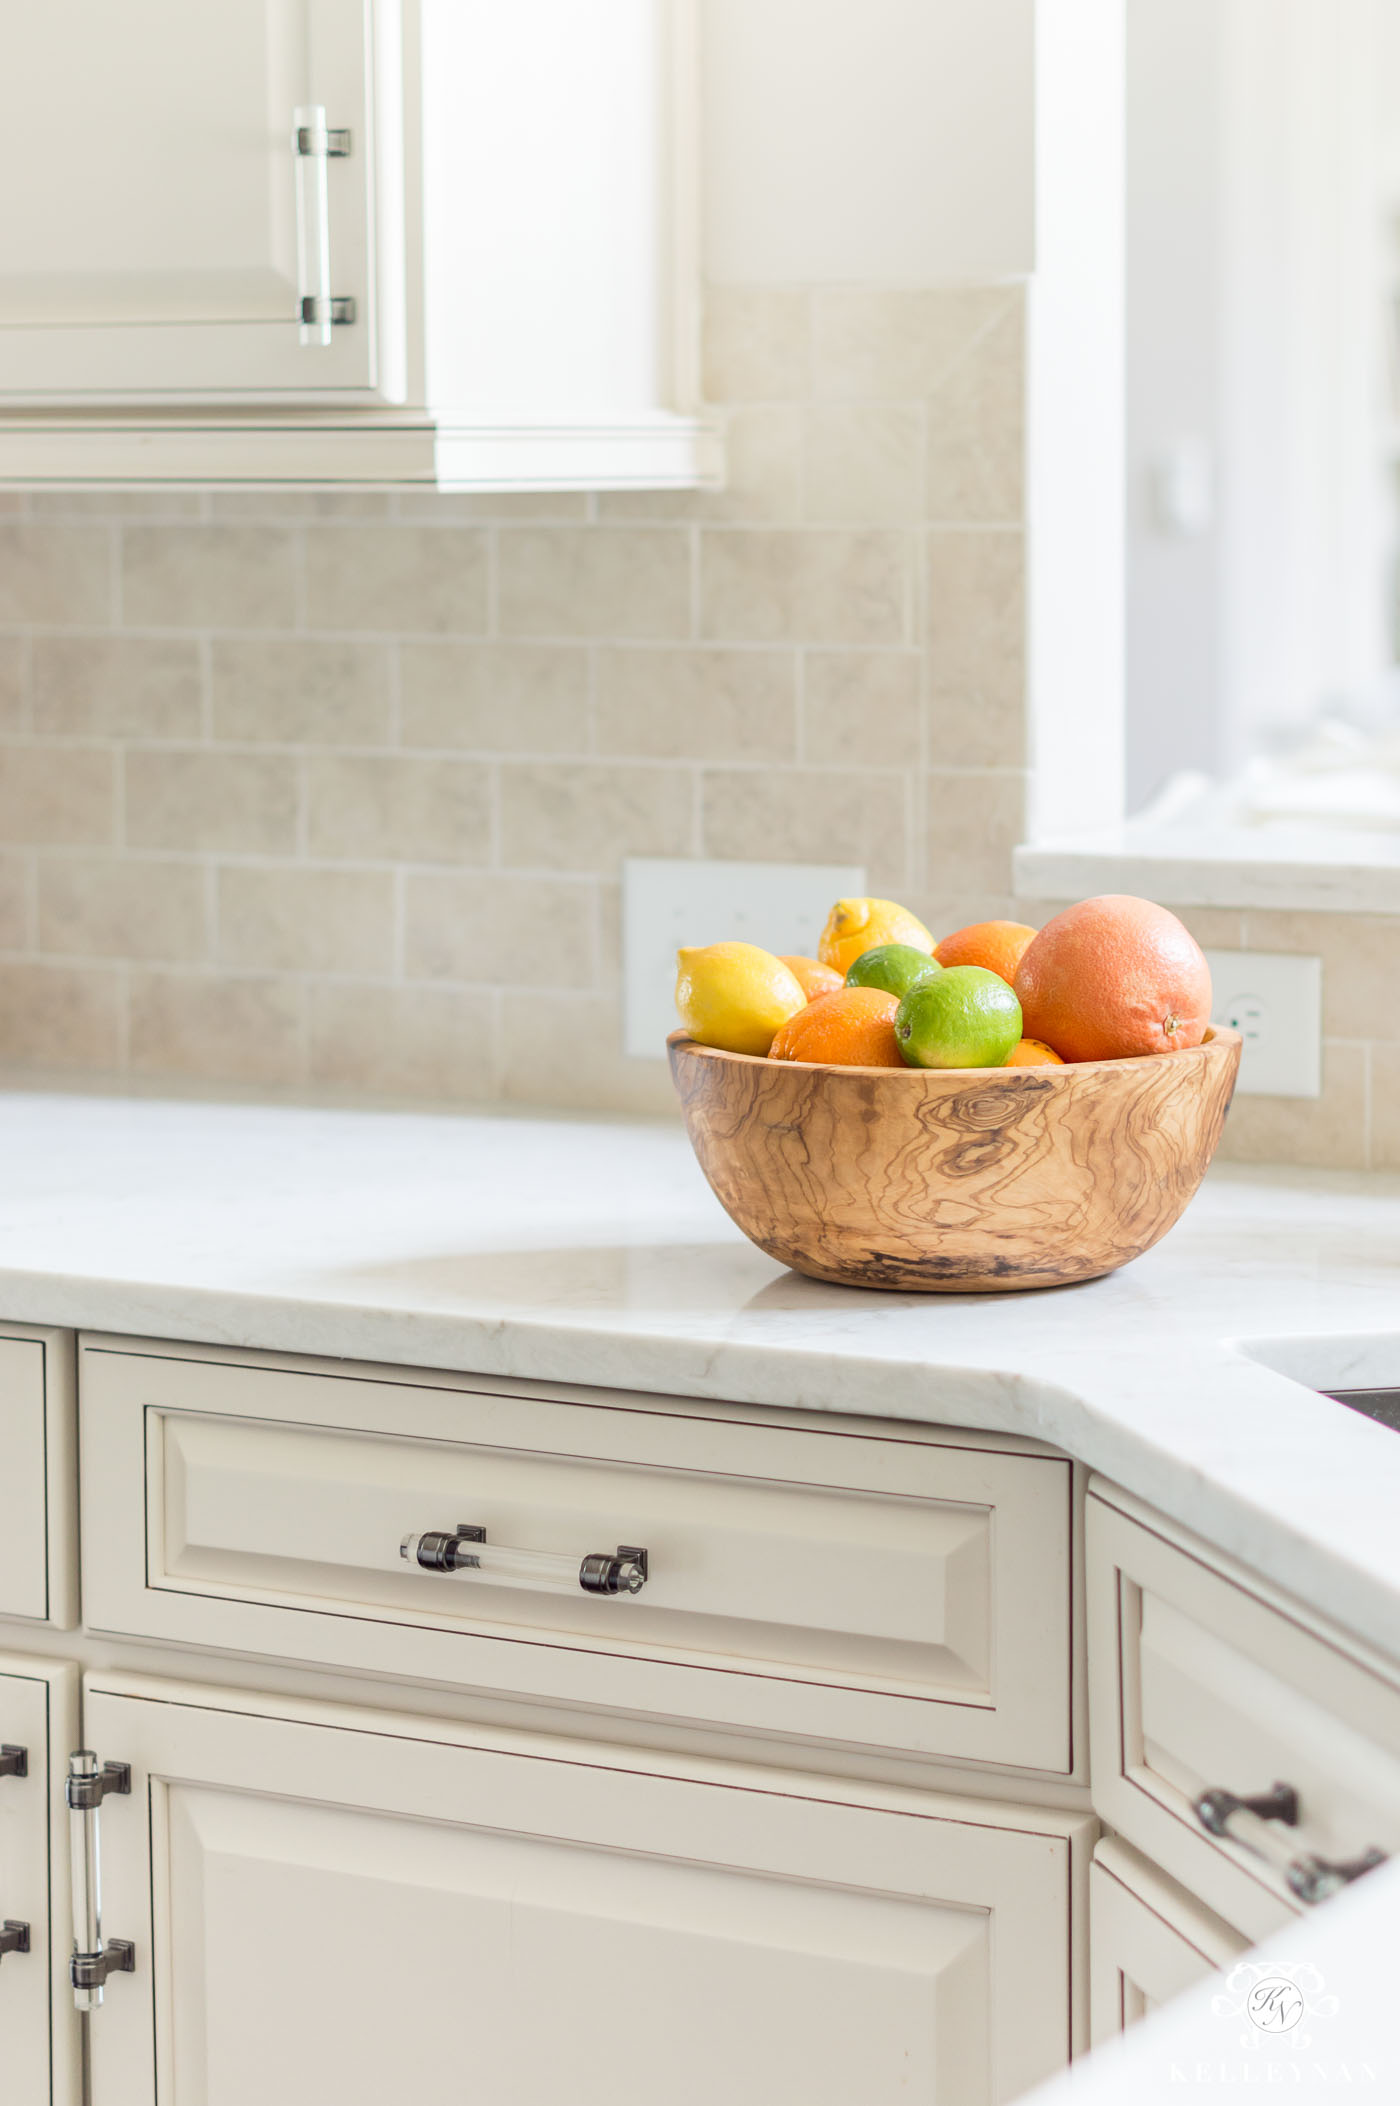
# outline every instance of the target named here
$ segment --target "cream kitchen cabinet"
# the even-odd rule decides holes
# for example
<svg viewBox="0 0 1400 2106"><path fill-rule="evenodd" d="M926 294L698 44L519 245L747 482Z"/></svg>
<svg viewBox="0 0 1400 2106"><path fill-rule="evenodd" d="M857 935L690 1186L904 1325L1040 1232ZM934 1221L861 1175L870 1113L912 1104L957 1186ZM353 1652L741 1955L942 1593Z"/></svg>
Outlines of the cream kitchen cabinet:
<svg viewBox="0 0 1400 2106"><path fill-rule="evenodd" d="M0 1653L0 2097L10 2106L77 2106L81 2096L81 2032L68 1982L70 1942L68 1823L63 1794L68 1757L79 1736L79 1670L70 1663Z"/></svg>
<svg viewBox="0 0 1400 2106"><path fill-rule="evenodd" d="M1147 1860L1117 1839L1106 1838L1097 1845L1090 1874L1090 2021L1092 2042L1097 2046L1211 1974L1228 1968L1247 1948L1247 1940L1212 1915Z"/></svg>
<svg viewBox="0 0 1400 2106"><path fill-rule="evenodd" d="M135 1945L135 1971L113 1976L90 2022L91 2106L304 2106L309 2098L372 2106L390 2098L480 2098L498 2106L613 2106L621 2098L653 2098L674 2106L763 2106L800 2098L806 2106L988 2106L1010 2099L1064 2062L1072 1913L1091 1825L1085 1818L913 1793L881 1793L751 1769L630 1754L582 1743L126 1677L88 1677L85 1728L101 1758L131 1763L131 1793L105 1801L100 1818L105 1932Z"/></svg>
<svg viewBox="0 0 1400 2106"><path fill-rule="evenodd" d="M20 1556L1 1607L18 1648L0 1661L0 1744L26 1752L0 1772L0 1920L29 1927L0 1959L5 2106L379 2106L384 2097L483 2097L496 2106L604 2106L641 2093L676 2106L853 2106L1004 2106L1089 2043L1118 2031L1303 1906L1295 1865L1349 1870L1400 1840L1400 1676L1128 1496L1042 1443L1011 1435L231 1348L12 1328L0 1342L0 1454ZM82 1628L68 1641L42 1625L37 1580L70 1538L74 1367L82 1493ZM1269 1792L1285 1777L1300 1800L1291 1828L1232 1805L1210 1834L1193 1806L1203 1791ZM66 1758L75 1749L112 1789L65 1808Z"/></svg>
<svg viewBox="0 0 1400 2106"><path fill-rule="evenodd" d="M0 1330L0 1616L67 1629L77 1621L76 1424L74 1345L71 1333L34 1327L7 1326Z"/></svg>
<svg viewBox="0 0 1400 2106"><path fill-rule="evenodd" d="M1086 1505L1091 1761L1094 1804L1103 1819L1220 1917L1254 1939L1265 1937L1400 1849L1400 1671L1110 1484L1094 1481Z"/></svg>
<svg viewBox="0 0 1400 2106"><path fill-rule="evenodd" d="M393 384L378 337L373 261L379 147L372 9L367 0L224 0L215 8L191 8L182 0L129 0L119 9L60 0L49 7L9 11L0 99L0 178L11 201L0 237L0 392L9 403L71 404L176 397L383 400ZM325 265L334 294L353 309L354 322L321 329L313 314L305 345L296 318L319 293L319 223L298 224L298 206L315 204L323 176L327 195ZM295 112L324 104L347 152L324 156L306 118L305 155L294 151Z"/></svg>
<svg viewBox="0 0 1400 2106"><path fill-rule="evenodd" d="M695 246L690 0L617 0L582 9L569 0L515 0L505 9L441 0L223 0L213 9L173 0L59 0L9 15L0 95L0 181L10 205L0 229L0 480L37 486L186 482L486 488L688 484L714 470L713 441L694 414Z"/></svg>

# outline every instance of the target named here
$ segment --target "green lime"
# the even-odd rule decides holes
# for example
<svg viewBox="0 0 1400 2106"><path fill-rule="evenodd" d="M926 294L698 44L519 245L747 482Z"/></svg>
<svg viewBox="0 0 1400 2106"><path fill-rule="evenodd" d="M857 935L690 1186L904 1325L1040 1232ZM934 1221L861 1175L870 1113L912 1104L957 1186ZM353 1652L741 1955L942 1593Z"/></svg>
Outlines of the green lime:
<svg viewBox="0 0 1400 2106"><path fill-rule="evenodd" d="M858 956L847 971L845 985L874 987L902 998L915 986L941 973L942 969L930 955L908 944L891 943L874 947Z"/></svg>
<svg viewBox="0 0 1400 2106"><path fill-rule="evenodd" d="M1011 987L993 971L977 966L954 966L913 986L902 998L895 1020L895 1034L903 1060L914 1066L943 1069L1001 1067L1022 1035L1022 1009Z"/></svg>

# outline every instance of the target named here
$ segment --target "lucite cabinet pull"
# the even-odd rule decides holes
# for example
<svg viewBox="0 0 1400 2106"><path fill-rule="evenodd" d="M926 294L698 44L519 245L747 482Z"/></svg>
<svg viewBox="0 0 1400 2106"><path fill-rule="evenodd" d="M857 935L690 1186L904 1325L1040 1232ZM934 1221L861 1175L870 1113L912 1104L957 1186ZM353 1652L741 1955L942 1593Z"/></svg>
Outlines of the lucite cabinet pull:
<svg viewBox="0 0 1400 2106"><path fill-rule="evenodd" d="M76 2009L90 2012L102 2005L105 1982L113 1972L134 1972L136 1950L130 1940L102 1939L100 1811L104 1798L110 1794L128 1795L131 1790L131 1765L124 1763L99 1764L93 1751L81 1750L71 1753L65 1795L70 1817L73 1928L74 1942L69 1971Z"/></svg>
<svg viewBox="0 0 1400 2106"><path fill-rule="evenodd" d="M588 1553L582 1557L488 1545L485 1528L463 1523L452 1532L430 1531L406 1536L399 1547L402 1558L424 1570L442 1573L471 1573L515 1585L554 1591L579 1589L604 1596L631 1596L639 1593L649 1577L647 1549L621 1545L612 1553Z"/></svg>
<svg viewBox="0 0 1400 2106"><path fill-rule="evenodd" d="M1243 1798L1221 1787L1208 1790L1197 1797L1192 1807L1202 1825L1211 1834L1234 1842L1269 1863L1280 1874L1292 1893L1306 1905L1315 1905L1386 1861L1386 1854L1373 1846L1353 1860L1328 1860L1309 1853L1293 1855L1281 1844L1271 1845L1266 1831L1256 1836L1249 1832L1251 1822L1247 1820L1241 1833L1238 1817L1244 1815L1256 1822L1276 1822L1294 1828L1300 1819L1300 1799L1295 1787L1277 1782L1269 1793Z"/></svg>
<svg viewBox="0 0 1400 2106"><path fill-rule="evenodd" d="M331 297L328 159L348 155L352 149L349 131L329 129L324 105L299 106L293 113L292 143L295 160L297 261L298 265L298 319L302 346L330 346L334 324L354 322L354 300Z"/></svg>
<svg viewBox="0 0 1400 2106"><path fill-rule="evenodd" d="M0 1960L8 1953L27 1953L30 1949L30 1929L28 1923L6 1918L0 1924ZM28 1774L28 1754L26 1748L18 1744L0 1743L0 1777L26 1778Z"/></svg>

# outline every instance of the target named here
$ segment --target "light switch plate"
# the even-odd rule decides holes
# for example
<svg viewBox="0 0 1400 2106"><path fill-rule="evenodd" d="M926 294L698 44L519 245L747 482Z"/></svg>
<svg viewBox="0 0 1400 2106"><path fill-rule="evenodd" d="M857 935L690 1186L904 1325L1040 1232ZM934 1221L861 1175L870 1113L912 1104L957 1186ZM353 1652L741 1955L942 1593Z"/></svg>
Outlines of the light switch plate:
<svg viewBox="0 0 1400 2106"><path fill-rule="evenodd" d="M1244 1041L1238 1085L1239 1093L1316 1099L1321 1093L1321 1020L1322 964L1319 957L1239 951L1207 951L1213 984L1213 1021L1239 1030Z"/></svg>
<svg viewBox="0 0 1400 2106"><path fill-rule="evenodd" d="M665 1038L676 1026L674 999L677 948L731 940L753 943L776 953L814 955L822 927L835 899L865 894L866 876L863 867L631 858L622 864L624 1050L631 1057L665 1058Z"/></svg>

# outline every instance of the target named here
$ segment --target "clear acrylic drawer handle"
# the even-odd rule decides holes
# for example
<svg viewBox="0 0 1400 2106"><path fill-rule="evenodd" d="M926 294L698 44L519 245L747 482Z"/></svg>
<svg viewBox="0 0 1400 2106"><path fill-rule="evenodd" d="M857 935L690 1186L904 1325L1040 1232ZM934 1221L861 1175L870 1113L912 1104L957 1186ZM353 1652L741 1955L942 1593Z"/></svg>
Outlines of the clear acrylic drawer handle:
<svg viewBox="0 0 1400 2106"><path fill-rule="evenodd" d="M1193 1800L1193 1809L1202 1826L1212 1835L1236 1843L1269 1863L1297 1898L1307 1905L1315 1905L1388 1860L1384 1852L1373 1846L1352 1860L1328 1860L1312 1854L1294 1855L1261 1824L1276 1823L1289 1828L1298 1826L1301 1810L1299 1794L1293 1786L1279 1781L1268 1792L1245 1798L1223 1788L1211 1788Z"/></svg>
<svg viewBox="0 0 1400 2106"><path fill-rule="evenodd" d="M578 1589L605 1596L632 1596L639 1593L648 1579L647 1549L620 1545L614 1552L590 1553L582 1557L488 1545L484 1528L464 1523L451 1532L431 1531L405 1536L400 1546L400 1557L423 1570L441 1573L475 1573L488 1580L553 1591Z"/></svg>
<svg viewBox="0 0 1400 2106"><path fill-rule="evenodd" d="M70 1754L65 1796L70 1818L73 1943L68 1975L78 2011L95 2011L103 2003L105 1983L113 1973L135 1971L135 1948L131 1941L104 1937L102 1923L100 1816L103 1800L110 1795L128 1796L131 1791L131 1767L123 1762L101 1763L91 1750L78 1750Z"/></svg>
<svg viewBox="0 0 1400 2106"><path fill-rule="evenodd" d="M349 131L329 128L324 105L299 106L293 113L292 147L295 157L296 216L299 333L302 346L330 346L333 324L354 321L354 300L332 297L328 160L349 155L351 147Z"/></svg>

